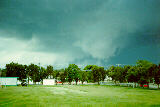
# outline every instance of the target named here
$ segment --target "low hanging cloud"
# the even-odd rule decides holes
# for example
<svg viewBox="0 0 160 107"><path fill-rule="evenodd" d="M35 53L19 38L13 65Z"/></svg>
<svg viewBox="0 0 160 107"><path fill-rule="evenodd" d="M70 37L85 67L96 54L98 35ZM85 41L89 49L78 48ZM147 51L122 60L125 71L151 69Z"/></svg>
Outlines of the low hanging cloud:
<svg viewBox="0 0 160 107"><path fill-rule="evenodd" d="M39 64L39 63L43 65L44 66L52 64L62 63L63 64L69 63L68 62L73 60L71 56L62 53L60 54L51 53L43 52L34 51L38 46L40 44L38 40L38 39L33 37L30 41L26 41L18 40L14 38L2 38L1 36L0 40L1 40L0 46L1 52L0 50L1 61L0 63L3 68L7 62L8 63L12 62L17 62L23 64L30 64L32 63Z"/></svg>
<svg viewBox="0 0 160 107"><path fill-rule="evenodd" d="M124 0L83 0L79 1L67 0L34 0L30 1L26 0L13 0L9 2L5 1L0 1L0 18L0 38L1 42L0 49L1 49L0 54L1 64L5 64L7 62L13 61L25 64L34 63L40 63L44 65L49 64L67 64L71 63L86 64L99 64L110 63L111 59L119 55L124 51L137 47L144 47L147 45L157 46L156 50L158 50L159 43L160 39L160 12L159 14L160 8L160 1L156 0L136 0L132 1ZM128 60L130 59L121 58L124 60ZM153 49L148 51L154 51Z"/></svg>

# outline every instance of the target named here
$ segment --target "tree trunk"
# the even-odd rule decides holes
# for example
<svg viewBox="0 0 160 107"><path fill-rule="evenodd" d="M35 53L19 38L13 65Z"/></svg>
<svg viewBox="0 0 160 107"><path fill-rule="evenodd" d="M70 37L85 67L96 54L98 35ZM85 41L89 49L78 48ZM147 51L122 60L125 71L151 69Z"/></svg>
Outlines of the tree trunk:
<svg viewBox="0 0 160 107"><path fill-rule="evenodd" d="M76 84L77 86L77 82L76 80Z"/></svg>
<svg viewBox="0 0 160 107"><path fill-rule="evenodd" d="M28 78L28 86L29 84L29 76Z"/></svg>
<svg viewBox="0 0 160 107"><path fill-rule="evenodd" d="M135 89L136 87L136 82L135 84Z"/></svg>
<svg viewBox="0 0 160 107"><path fill-rule="evenodd" d="M149 89L149 83L147 84L148 86Z"/></svg>
<svg viewBox="0 0 160 107"><path fill-rule="evenodd" d="M82 80L82 84L83 86L83 82Z"/></svg>
<svg viewBox="0 0 160 107"><path fill-rule="evenodd" d="M113 82L116 84L116 81Z"/></svg>
<svg viewBox="0 0 160 107"><path fill-rule="evenodd" d="M98 80L98 85L100 85L99 81Z"/></svg>
<svg viewBox="0 0 160 107"><path fill-rule="evenodd" d="M158 85L158 90L159 88L159 83Z"/></svg>
<svg viewBox="0 0 160 107"><path fill-rule="evenodd" d="M63 86L63 81L62 84Z"/></svg>
<svg viewBox="0 0 160 107"><path fill-rule="evenodd" d="M57 84L57 79L56 81L56 86Z"/></svg>

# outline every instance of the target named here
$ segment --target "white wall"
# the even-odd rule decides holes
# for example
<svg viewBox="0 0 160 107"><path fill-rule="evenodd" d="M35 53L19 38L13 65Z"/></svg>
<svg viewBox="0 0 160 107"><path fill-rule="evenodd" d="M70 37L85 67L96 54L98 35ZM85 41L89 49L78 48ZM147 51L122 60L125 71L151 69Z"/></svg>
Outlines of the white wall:
<svg viewBox="0 0 160 107"><path fill-rule="evenodd" d="M43 85L55 85L55 79L43 79Z"/></svg>
<svg viewBox="0 0 160 107"><path fill-rule="evenodd" d="M0 85L17 85L17 78L15 77L16 78L12 77L0 77Z"/></svg>

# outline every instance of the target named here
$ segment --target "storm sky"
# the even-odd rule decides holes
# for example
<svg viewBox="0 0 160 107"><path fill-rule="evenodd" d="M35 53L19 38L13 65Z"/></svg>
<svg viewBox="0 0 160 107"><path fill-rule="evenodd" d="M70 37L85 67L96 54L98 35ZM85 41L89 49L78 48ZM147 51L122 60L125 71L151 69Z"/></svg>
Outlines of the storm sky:
<svg viewBox="0 0 160 107"><path fill-rule="evenodd" d="M160 63L160 0L0 0L0 64L2 68L6 63L10 63L12 61L17 62L22 64L39 63L44 66L49 64L53 65L58 64L63 66L67 64L74 63L79 65L94 64L105 66L115 64L134 64L139 59L143 59L148 60L154 63Z"/></svg>

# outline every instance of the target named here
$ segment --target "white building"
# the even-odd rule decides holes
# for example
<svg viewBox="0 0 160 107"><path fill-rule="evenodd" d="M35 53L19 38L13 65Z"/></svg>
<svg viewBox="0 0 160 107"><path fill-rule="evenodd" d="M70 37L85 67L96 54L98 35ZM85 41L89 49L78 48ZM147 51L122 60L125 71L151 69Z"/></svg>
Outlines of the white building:
<svg viewBox="0 0 160 107"><path fill-rule="evenodd" d="M43 85L55 85L55 79L43 79Z"/></svg>
<svg viewBox="0 0 160 107"><path fill-rule="evenodd" d="M105 81L112 81L112 78L107 76L106 77L104 80Z"/></svg>
<svg viewBox="0 0 160 107"><path fill-rule="evenodd" d="M18 81L18 77L0 77L0 85L13 86L17 86Z"/></svg>

